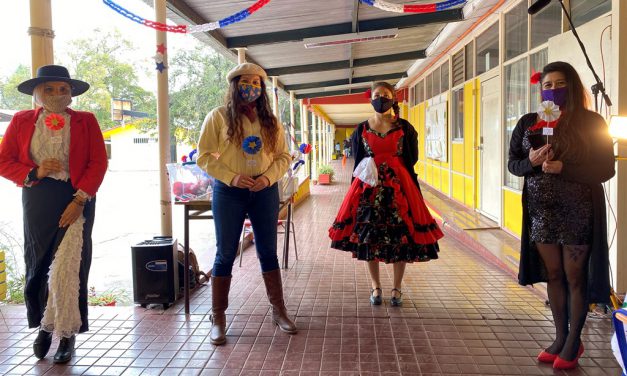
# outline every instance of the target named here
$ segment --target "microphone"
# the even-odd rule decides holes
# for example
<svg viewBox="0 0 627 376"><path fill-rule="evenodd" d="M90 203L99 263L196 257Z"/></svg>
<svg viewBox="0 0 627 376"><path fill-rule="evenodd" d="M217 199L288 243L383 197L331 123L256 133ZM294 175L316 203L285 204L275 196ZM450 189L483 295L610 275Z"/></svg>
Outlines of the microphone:
<svg viewBox="0 0 627 376"><path fill-rule="evenodd" d="M536 2L531 5L528 9L528 14L533 15L537 13L547 6L552 1L550 0L537 0Z"/></svg>

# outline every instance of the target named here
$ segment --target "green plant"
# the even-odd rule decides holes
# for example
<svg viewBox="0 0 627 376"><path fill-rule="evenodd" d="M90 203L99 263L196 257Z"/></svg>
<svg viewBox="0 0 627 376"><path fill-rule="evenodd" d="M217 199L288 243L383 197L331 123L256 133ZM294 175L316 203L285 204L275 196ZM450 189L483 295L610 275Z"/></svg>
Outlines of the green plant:
<svg viewBox="0 0 627 376"><path fill-rule="evenodd" d="M8 226L4 223L0 223L0 250L5 252L5 262L7 279L6 283L7 287L7 302L15 304L24 304L25 274L22 267L23 263L16 255L16 253L23 254L23 249L21 244L16 237L7 231Z"/></svg>
<svg viewBox="0 0 627 376"><path fill-rule="evenodd" d="M318 174L326 174L330 176L330 180L333 180L334 176L334 169L329 165L320 165L318 168Z"/></svg>
<svg viewBox="0 0 627 376"><path fill-rule="evenodd" d="M103 292L99 293L96 292L95 287L89 287L88 300L88 304L94 306L109 306L119 304L123 304L128 303L129 299L126 290L121 288L117 288L109 289Z"/></svg>

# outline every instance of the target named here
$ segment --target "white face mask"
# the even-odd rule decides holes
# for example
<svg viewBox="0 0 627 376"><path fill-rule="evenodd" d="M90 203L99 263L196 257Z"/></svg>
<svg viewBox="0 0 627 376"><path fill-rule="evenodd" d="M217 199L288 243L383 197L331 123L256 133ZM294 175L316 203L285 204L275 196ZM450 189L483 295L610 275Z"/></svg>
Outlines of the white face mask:
<svg viewBox="0 0 627 376"><path fill-rule="evenodd" d="M45 96L42 100L41 104L44 109L50 112L57 113L64 112L66 108L70 105L72 101L72 97L68 94L69 95L53 95Z"/></svg>
<svg viewBox="0 0 627 376"><path fill-rule="evenodd" d="M46 111L56 113L60 113L64 112L67 107L72 103L72 99L71 94L57 95L48 95L42 94L41 90L35 90L34 97L35 103L39 106L43 107Z"/></svg>

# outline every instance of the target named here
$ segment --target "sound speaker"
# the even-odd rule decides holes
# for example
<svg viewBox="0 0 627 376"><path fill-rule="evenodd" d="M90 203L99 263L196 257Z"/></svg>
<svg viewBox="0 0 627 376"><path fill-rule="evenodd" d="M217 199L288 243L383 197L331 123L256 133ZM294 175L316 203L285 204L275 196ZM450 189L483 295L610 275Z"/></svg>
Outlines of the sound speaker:
<svg viewBox="0 0 627 376"><path fill-rule="evenodd" d="M169 237L155 237L154 239L144 241L132 247L133 286L134 290L134 302L144 307L150 304L163 304L165 310L175 302L179 288L178 279L177 240Z"/></svg>

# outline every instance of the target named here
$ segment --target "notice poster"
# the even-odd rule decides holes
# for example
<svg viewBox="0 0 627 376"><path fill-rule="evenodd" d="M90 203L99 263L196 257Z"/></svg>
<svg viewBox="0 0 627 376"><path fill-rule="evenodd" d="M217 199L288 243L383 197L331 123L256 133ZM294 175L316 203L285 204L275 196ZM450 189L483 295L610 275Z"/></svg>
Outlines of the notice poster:
<svg viewBox="0 0 627 376"><path fill-rule="evenodd" d="M447 162L447 105L447 101L442 98L430 100L425 113L426 134L425 137L425 152L427 158L444 162Z"/></svg>

